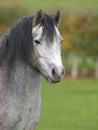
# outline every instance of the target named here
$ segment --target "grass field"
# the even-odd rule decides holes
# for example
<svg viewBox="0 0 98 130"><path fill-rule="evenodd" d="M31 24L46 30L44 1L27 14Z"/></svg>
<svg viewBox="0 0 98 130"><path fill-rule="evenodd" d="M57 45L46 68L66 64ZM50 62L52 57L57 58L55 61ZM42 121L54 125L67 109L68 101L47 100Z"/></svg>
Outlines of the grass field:
<svg viewBox="0 0 98 130"><path fill-rule="evenodd" d="M53 85L48 83L45 81L43 82L42 93L42 114L40 123L37 129L38 130L98 130L98 81L96 80L90 79L92 80L87 79L81 80L77 80L66 79L65 81L64 79L61 83Z"/></svg>
<svg viewBox="0 0 98 130"><path fill-rule="evenodd" d="M54 9L58 8L56 9L60 8L62 9L63 8L67 8L65 7L70 8L78 9L83 8L96 8L97 10L98 6L98 0L85 0L87 1L83 0L27 0L29 1L25 0L0 0L0 5L4 5L6 3L8 4L9 2L13 3L13 1L17 1L17 3L21 6L31 9L32 7L32 10L37 9L45 9L45 10L50 9Z"/></svg>

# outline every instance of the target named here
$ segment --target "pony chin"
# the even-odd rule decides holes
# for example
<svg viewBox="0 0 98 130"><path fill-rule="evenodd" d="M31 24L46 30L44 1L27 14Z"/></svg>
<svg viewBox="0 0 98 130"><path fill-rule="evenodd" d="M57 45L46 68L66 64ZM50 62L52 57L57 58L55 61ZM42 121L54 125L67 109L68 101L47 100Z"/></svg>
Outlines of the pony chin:
<svg viewBox="0 0 98 130"><path fill-rule="evenodd" d="M48 81L51 83L58 83L62 80L54 80L50 78L48 78Z"/></svg>
<svg viewBox="0 0 98 130"><path fill-rule="evenodd" d="M61 79L54 79L52 76L48 76L48 74L46 75L41 72L40 72L42 75L48 82L53 83L57 83L61 81Z"/></svg>

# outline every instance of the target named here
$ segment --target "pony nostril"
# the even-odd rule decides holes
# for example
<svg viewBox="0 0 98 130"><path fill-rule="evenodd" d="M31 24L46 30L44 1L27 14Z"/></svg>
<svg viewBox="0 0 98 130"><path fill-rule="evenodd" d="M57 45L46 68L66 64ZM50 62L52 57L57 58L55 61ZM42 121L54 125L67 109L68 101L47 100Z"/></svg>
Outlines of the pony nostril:
<svg viewBox="0 0 98 130"><path fill-rule="evenodd" d="M65 73L65 69L63 67L61 74L62 75L66 74Z"/></svg>
<svg viewBox="0 0 98 130"><path fill-rule="evenodd" d="M52 70L52 75L56 76L56 71L54 67Z"/></svg>
<svg viewBox="0 0 98 130"><path fill-rule="evenodd" d="M64 68L63 68L59 70L58 68L53 68L52 71L52 76L56 78L59 78L63 76L65 72Z"/></svg>

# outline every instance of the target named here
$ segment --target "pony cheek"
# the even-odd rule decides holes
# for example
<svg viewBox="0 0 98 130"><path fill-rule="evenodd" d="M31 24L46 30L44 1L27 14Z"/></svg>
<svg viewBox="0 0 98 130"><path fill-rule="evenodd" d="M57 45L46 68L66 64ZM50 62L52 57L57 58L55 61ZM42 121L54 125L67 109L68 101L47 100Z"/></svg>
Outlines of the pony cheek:
<svg viewBox="0 0 98 130"><path fill-rule="evenodd" d="M39 63L41 68L46 68L47 65L44 59L43 58L39 58Z"/></svg>
<svg viewBox="0 0 98 130"><path fill-rule="evenodd" d="M45 59L43 58L39 58L39 62L38 60L39 64L39 71L40 69L43 74L44 72L46 76L46 73L48 73L49 68L47 63Z"/></svg>

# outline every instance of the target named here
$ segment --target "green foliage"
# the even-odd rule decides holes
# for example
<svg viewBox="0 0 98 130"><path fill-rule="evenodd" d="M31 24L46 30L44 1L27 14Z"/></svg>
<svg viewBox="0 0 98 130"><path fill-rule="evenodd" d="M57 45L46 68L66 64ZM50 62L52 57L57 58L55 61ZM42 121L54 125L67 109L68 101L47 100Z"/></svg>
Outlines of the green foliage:
<svg viewBox="0 0 98 130"><path fill-rule="evenodd" d="M98 8L98 0L91 0L87 1L83 0L28 0L30 1L24 0L0 0L0 5L9 5L18 1L19 6L25 7L30 9L32 10L37 9L35 10L42 9L46 10L49 9L47 10L51 9L66 8L66 7L69 8L79 9L82 8Z"/></svg>
<svg viewBox="0 0 98 130"><path fill-rule="evenodd" d="M50 84L45 81L43 82L42 89L42 111L41 120L37 129L38 130L97 130L98 128L98 86L98 81L96 80L90 79L92 80L77 80L65 79L67 80L63 80L61 83L55 84Z"/></svg>
<svg viewBox="0 0 98 130"><path fill-rule="evenodd" d="M27 12L25 9L17 7L18 8L14 7L8 8L4 7L0 7L0 29L5 26L5 28L9 27L10 25L16 21L19 17L24 15L28 13Z"/></svg>
<svg viewBox="0 0 98 130"><path fill-rule="evenodd" d="M98 25L97 27L98 19L98 14L95 10L95 12L93 12L89 10L90 11L79 12L73 13L67 12L67 14L63 14L62 25L61 24L61 29L63 33L63 35L65 38L66 43L65 50L68 51L75 51L79 53L77 54L86 55L98 55ZM70 43L70 47L69 49L69 45ZM68 45L68 49L67 47Z"/></svg>

